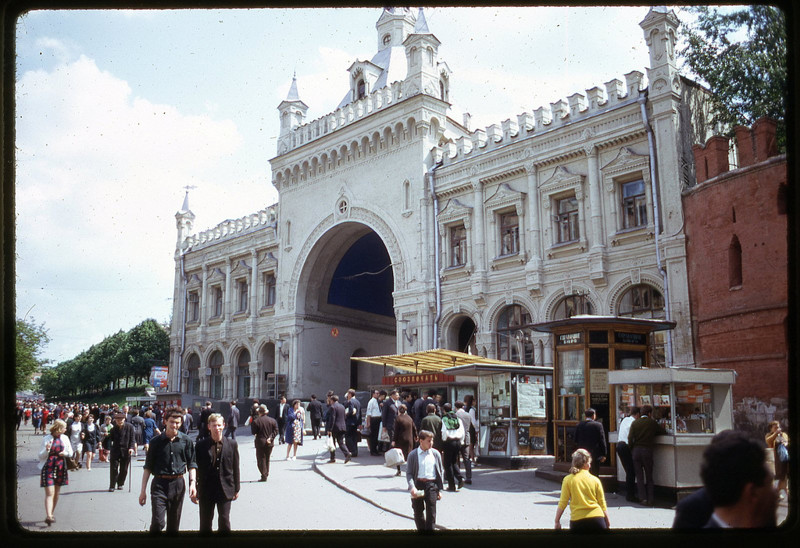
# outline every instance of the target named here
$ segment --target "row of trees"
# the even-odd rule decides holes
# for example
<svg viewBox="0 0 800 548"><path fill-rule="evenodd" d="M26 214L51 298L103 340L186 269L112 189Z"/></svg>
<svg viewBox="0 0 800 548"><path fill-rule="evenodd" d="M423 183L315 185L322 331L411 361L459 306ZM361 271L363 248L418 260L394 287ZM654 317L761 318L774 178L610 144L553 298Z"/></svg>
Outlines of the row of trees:
<svg viewBox="0 0 800 548"><path fill-rule="evenodd" d="M16 390L21 391L30 390L33 386L32 380L34 376L49 360L41 358L41 354L49 340L48 333L43 324L37 324L34 318L27 319L27 317L22 319L17 318L15 322L16 339L15 343L16 377Z"/></svg>
<svg viewBox="0 0 800 548"><path fill-rule="evenodd" d="M112 388L128 387L139 382L147 382L152 365L167 365L169 357L169 336L166 329L153 319L148 319L126 332L121 330L73 358L44 371L39 380L38 390L48 398L75 399L108 391Z"/></svg>

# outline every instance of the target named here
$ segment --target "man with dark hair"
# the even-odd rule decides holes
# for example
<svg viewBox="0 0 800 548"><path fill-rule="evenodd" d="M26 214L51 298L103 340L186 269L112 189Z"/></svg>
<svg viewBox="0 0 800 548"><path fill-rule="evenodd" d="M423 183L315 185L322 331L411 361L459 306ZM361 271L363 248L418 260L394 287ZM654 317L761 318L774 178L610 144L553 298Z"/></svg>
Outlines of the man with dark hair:
<svg viewBox="0 0 800 548"><path fill-rule="evenodd" d="M578 424L575 431L575 442L578 448L586 449L592 457L591 461L590 470L591 474L599 477L599 471L600 463L606 461L607 447L604 429L602 423L596 419L596 412L592 407L585 410L585 419Z"/></svg>
<svg viewBox="0 0 800 548"><path fill-rule="evenodd" d="M459 448L464 444L466 433L460 420L452 410L451 403L445 403L442 407L443 415L440 419L444 430L443 449L443 464L446 478L448 485L447 491L456 491L461 489L464 484L464 479L458 465Z"/></svg>
<svg viewBox="0 0 800 548"><path fill-rule="evenodd" d="M421 420L421 430L426 430L433 433L433 447L435 448L441 453L444 448L443 440L441 435L442 429L442 421L436 412L436 403L429 403L426 408L427 415Z"/></svg>
<svg viewBox="0 0 800 548"><path fill-rule="evenodd" d="M652 406L646 405L641 407L641 416L631 424L628 441L632 451L639 501L646 506L654 506L653 456L656 436L666 434L666 430L650 417Z"/></svg>
<svg viewBox="0 0 800 548"><path fill-rule="evenodd" d="M753 438L741 431L726 430L716 435L704 452L700 474L705 488L714 508L711 518L705 528L761 528L776 527L777 521L778 493L773 484L773 475L766 463L764 442Z"/></svg>
<svg viewBox="0 0 800 548"><path fill-rule="evenodd" d="M279 399L279 405L278 405L276 418L279 430L279 444L283 444L285 440L285 430L286 422L288 418L288 412L289 406L286 399L285 395L281 395Z"/></svg>
<svg viewBox="0 0 800 548"><path fill-rule="evenodd" d="M201 411L200 416L198 427L198 433L196 441L199 441L209 436L207 425L208 417L213 413L211 401L206 401L204 407Z"/></svg>
<svg viewBox="0 0 800 548"><path fill-rule="evenodd" d="M346 431L345 412L344 406L340 403L337 395L334 394L330 396L329 423L325 426L329 436L334 437L338 446L345 456L344 462L347 463L351 460L351 454L346 444L344 439ZM331 458L329 462L335 462L335 452L331 452Z"/></svg>
<svg viewBox="0 0 800 548"><path fill-rule="evenodd" d="M159 534L166 528L168 534L178 534L184 496L186 490L184 475L189 472L189 490L190 498L194 499L196 495L196 471L195 446L191 439L179 430L183 416L181 408L174 407L167 410L164 415L165 431L152 439L145 460L139 504L145 506L147 498L146 491L149 478L153 476L150 494L152 510L150 533Z"/></svg>
<svg viewBox="0 0 800 548"><path fill-rule="evenodd" d="M470 430L471 424L471 418L468 412L464 408L466 404L462 401L456 401L455 405L456 409L455 413L461 422L465 432L464 443L460 446L458 451L465 468L465 484L472 484L472 462L468 454L468 450L472 442Z"/></svg>
<svg viewBox="0 0 800 548"><path fill-rule="evenodd" d="M381 421L382 423L382 428L385 429L388 435L388 439L391 441L394 436L394 423L399 411L399 391L393 388L390 392L389 397L383 404Z"/></svg>
<svg viewBox="0 0 800 548"><path fill-rule="evenodd" d="M236 438L236 429L238 428L240 420L240 413L238 409L236 400L232 400L230 403L230 409L226 428L224 434L225 437L229 437L235 440Z"/></svg>
<svg viewBox="0 0 800 548"><path fill-rule="evenodd" d="M346 393L345 419L346 427L346 434L345 439L348 449L354 458L358 456L358 449L359 435L358 428L361 424L362 417L361 410L361 404L355 396L355 390L351 388Z"/></svg>
<svg viewBox="0 0 800 548"><path fill-rule="evenodd" d="M367 416L366 418L367 422L366 425L369 430L369 434L367 439L370 455L375 456L381 455L378 449L379 445L378 443L379 429L381 421L381 405L386 391L373 390L372 397L368 403L366 412Z"/></svg>
<svg viewBox="0 0 800 548"><path fill-rule="evenodd" d="M432 389L428 391L427 399L421 397L414 402L411 414L413 419L418 432L421 428L421 423L427 414L427 407L430 403L435 405L436 390Z"/></svg>
<svg viewBox="0 0 800 548"><path fill-rule="evenodd" d="M238 444L234 439L229 439L223 435L225 424L222 415L215 413L209 416L208 423L210 436L197 444L196 449L197 471L197 492L191 496L192 502L199 504L200 521L199 532L206 535L211 533L215 506L218 514L218 534L230 534L230 503L238 498L240 487L240 474Z"/></svg>
<svg viewBox="0 0 800 548"><path fill-rule="evenodd" d="M109 457L110 461L110 477L109 492L113 492L116 489L121 491L127 477L128 470L135 445L135 432L131 425L126 423L126 415L121 412L114 415L114 425L109 432L107 444L110 451Z"/></svg>
<svg viewBox="0 0 800 548"><path fill-rule="evenodd" d="M271 455L274 445L274 440L278 433L278 426L276 421L272 418L267 416L268 410L266 405L262 404L258 406L258 417L251 422L251 431L254 436L254 444L256 452L256 456L257 466L260 473L260 482L266 482L269 474L270 460Z"/></svg>
<svg viewBox="0 0 800 548"><path fill-rule="evenodd" d="M640 414L639 407L634 406L629 408L628 413L622 420L618 428L617 455L625 471L626 477L626 501L635 501L635 472L632 455L628 440L631 425Z"/></svg>
<svg viewBox="0 0 800 548"><path fill-rule="evenodd" d="M408 457L406 475L409 491L411 495L415 522L417 530L423 533L430 533L434 530L436 518L436 502L441 499L441 491L443 487L443 467L441 454L432 445L434 433L423 429L419 434L419 447L411 452ZM433 408L435 416L435 405L431 404Z"/></svg>
<svg viewBox="0 0 800 548"><path fill-rule="evenodd" d="M312 394L310 403L308 405L307 410L309 414L312 428L313 439L316 440L320 435L320 429L323 413L323 406L317 399L315 394Z"/></svg>

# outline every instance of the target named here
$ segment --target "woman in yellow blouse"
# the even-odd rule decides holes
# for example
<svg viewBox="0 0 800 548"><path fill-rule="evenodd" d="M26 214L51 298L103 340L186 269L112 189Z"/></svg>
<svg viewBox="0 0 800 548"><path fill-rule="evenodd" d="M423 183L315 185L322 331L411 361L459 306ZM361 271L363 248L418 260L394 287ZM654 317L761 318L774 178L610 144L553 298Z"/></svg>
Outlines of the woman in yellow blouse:
<svg viewBox="0 0 800 548"><path fill-rule="evenodd" d="M767 465L773 470L775 478L778 480L778 490L781 501L785 498L781 491L785 491L788 497L787 474L788 463L780 461L777 455L777 446L783 444L788 450L789 440L788 435L782 431L779 421L773 421L769 423L769 431L765 437L767 448Z"/></svg>
<svg viewBox="0 0 800 548"><path fill-rule="evenodd" d="M570 509L570 530L576 532L594 532L608 529L610 524L602 485L599 478L590 473L591 457L590 453L584 449L577 449L572 456L572 465L569 475L564 478L559 502L555 518L555 530L561 530L560 518L569 503Z"/></svg>

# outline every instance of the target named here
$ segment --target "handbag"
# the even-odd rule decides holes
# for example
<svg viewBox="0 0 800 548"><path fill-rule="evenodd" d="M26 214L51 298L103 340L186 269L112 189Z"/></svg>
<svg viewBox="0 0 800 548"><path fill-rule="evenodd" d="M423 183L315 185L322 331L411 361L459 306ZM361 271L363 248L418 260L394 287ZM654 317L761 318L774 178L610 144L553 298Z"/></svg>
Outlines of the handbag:
<svg viewBox="0 0 800 548"><path fill-rule="evenodd" d="M387 429L382 427L382 422L379 427L379 441L383 442L387 442L387 443L391 441L389 435L388 431Z"/></svg>
<svg viewBox="0 0 800 548"><path fill-rule="evenodd" d="M398 448L393 448L384 453L385 459L385 467L393 468L405 463L405 459L402 450Z"/></svg>
<svg viewBox="0 0 800 548"><path fill-rule="evenodd" d="M335 446L334 441L332 436L327 436L326 441L326 446L329 452L333 453L334 451L335 453Z"/></svg>
<svg viewBox="0 0 800 548"><path fill-rule="evenodd" d="M789 454L787 449L784 443L778 443L775 448L777 455L778 460L785 463L789 461Z"/></svg>
<svg viewBox="0 0 800 548"><path fill-rule="evenodd" d="M77 460L73 457L65 457L66 464L69 471L73 471L77 470L81 467L80 466Z"/></svg>

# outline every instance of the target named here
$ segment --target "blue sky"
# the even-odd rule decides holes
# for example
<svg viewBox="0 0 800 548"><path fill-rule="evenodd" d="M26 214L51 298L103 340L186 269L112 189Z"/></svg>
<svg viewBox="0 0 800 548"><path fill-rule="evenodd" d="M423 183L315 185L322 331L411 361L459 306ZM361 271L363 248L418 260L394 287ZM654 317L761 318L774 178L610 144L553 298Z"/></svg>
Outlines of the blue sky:
<svg viewBox="0 0 800 548"><path fill-rule="evenodd" d="M278 127L277 106L286 95L295 70L301 99L309 106L309 121L334 110L347 89L347 68L357 59L371 59L377 48L376 24L381 8L315 9L112 11L35 11L22 16L17 23L17 199L17 317L32 316L48 328L51 340L43 356L60 363L121 329L126 331L148 317L167 322L171 315L174 278L175 214L182 202L186 184L198 187L189 194L196 232L276 203L268 162L275 154ZM635 69L645 73L649 58L639 24L649 8L425 8L430 30L441 40L440 57L452 69L452 102L471 113L473 129L490 125L604 83Z"/></svg>

